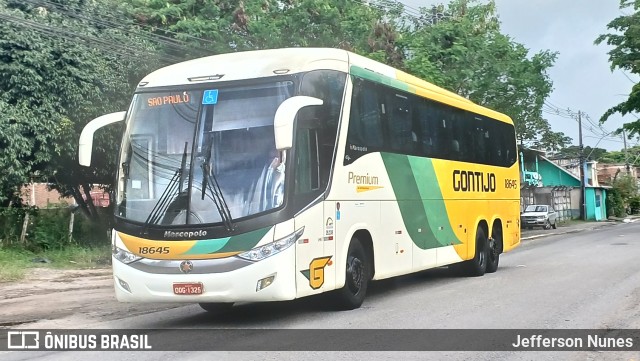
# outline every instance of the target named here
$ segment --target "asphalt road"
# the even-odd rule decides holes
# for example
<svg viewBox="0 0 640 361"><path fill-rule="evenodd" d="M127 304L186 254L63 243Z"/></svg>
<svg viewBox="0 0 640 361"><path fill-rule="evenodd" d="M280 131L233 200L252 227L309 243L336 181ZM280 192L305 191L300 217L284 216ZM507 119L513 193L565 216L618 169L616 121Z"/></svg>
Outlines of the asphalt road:
<svg viewBox="0 0 640 361"><path fill-rule="evenodd" d="M220 328L293 329L519 329L640 329L640 222L605 227L596 230L544 237L526 241L517 250L502 256L498 272L477 278L458 277L443 268L374 283L362 308L353 311L337 312L326 305L323 297L303 299L290 302L239 305L222 317L210 316L194 305L91 325L92 328L133 329L185 328L192 329ZM492 360L497 359L530 360L583 359L640 360L640 352L355 352L218 352L214 354L201 352L120 352L96 353L46 352L10 352L0 354L2 360L74 360L80 357L97 357L101 359L134 360L178 359L187 360L310 360L319 358L383 360L428 359ZM212 341L204 330L196 336L203 344ZM230 342L234 340L215 339L215 342Z"/></svg>

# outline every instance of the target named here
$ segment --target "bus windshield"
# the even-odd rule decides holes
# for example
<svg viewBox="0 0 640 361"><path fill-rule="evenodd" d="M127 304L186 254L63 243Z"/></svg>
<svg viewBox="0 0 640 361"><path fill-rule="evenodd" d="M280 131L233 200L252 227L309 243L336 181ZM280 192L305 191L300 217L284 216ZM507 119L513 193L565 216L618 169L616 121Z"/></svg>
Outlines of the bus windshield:
<svg viewBox="0 0 640 361"><path fill-rule="evenodd" d="M276 110L283 101L293 95L293 83L288 81L241 87L136 94L128 118L120 159L116 215L149 225L181 225L225 222L278 208L283 202L285 169L275 148L273 124Z"/></svg>

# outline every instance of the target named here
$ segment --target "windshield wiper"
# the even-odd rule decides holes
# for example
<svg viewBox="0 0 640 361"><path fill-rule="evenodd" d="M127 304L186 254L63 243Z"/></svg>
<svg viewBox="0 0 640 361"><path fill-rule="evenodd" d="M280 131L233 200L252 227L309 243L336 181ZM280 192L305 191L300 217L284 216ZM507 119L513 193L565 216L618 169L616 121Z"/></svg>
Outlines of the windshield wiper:
<svg viewBox="0 0 640 361"><path fill-rule="evenodd" d="M202 166L203 173L202 186L202 192L201 199L204 200L207 188L211 189L212 199L218 211L226 230L230 232L234 230L234 226L231 214L216 177L210 164L213 141L211 134L208 133L205 148L204 146L205 155Z"/></svg>
<svg viewBox="0 0 640 361"><path fill-rule="evenodd" d="M182 157L180 168L176 169L176 170L166 187L151 211L143 226L142 232L146 234L147 229L150 224L156 224L165 216L167 211L177 197L184 193L182 188L184 182L188 146L188 142L185 142L185 145Z"/></svg>

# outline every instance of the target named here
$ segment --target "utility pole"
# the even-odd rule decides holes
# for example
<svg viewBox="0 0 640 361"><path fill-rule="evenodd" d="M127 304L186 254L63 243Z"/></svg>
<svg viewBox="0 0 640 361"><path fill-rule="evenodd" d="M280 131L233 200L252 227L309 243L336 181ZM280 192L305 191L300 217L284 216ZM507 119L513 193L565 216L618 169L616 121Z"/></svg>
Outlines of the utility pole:
<svg viewBox="0 0 640 361"><path fill-rule="evenodd" d="M582 130L581 117L581 111L578 111L579 137L579 150L580 182L581 186L580 201L580 216L582 220L586 220L586 208L585 203L586 197L585 167L585 162L583 148Z"/></svg>
<svg viewBox="0 0 640 361"><path fill-rule="evenodd" d="M630 168L629 159L627 151L626 134L624 128L622 131L623 137L624 149L625 159L625 163L627 174L630 174Z"/></svg>

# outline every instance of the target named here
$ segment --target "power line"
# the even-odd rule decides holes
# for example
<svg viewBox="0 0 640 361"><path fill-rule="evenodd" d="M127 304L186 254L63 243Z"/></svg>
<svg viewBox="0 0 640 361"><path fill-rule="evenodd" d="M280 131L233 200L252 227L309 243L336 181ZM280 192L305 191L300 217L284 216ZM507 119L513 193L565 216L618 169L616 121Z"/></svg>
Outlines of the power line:
<svg viewBox="0 0 640 361"><path fill-rule="evenodd" d="M179 39L157 34L153 30L152 26L141 24L130 19L130 15L119 11L120 18L109 15L101 14L102 17L118 21L118 23L106 20L99 20L95 18L86 18L84 19L107 27L117 28L126 31L131 31L121 27L122 18L129 20L129 24L133 24L141 28L146 28L151 30L143 31L144 35L154 38L184 45L189 45L189 43ZM68 4L61 4L46 0L25 0L34 4L39 3L47 4L58 9L66 9L66 13L71 16L79 17L79 15L72 13L86 12L86 9ZM184 33L179 33L164 29L162 31L169 34L178 35L200 41L215 44L215 42L211 40L198 37ZM140 35L137 32L136 35Z"/></svg>
<svg viewBox="0 0 640 361"><path fill-rule="evenodd" d="M100 20L95 17L86 16L81 14L88 11L79 7L74 7L69 5L59 4L45 0L26 0L35 5L42 5L51 7L59 13L68 17L87 22L108 29L118 30L123 33L135 36L155 43L164 46L177 52L194 51L195 49L186 42L165 36L142 30L135 31L121 24L106 20ZM108 16L103 16L108 19Z"/></svg>
<svg viewBox="0 0 640 361"><path fill-rule="evenodd" d="M60 37L64 39L69 40L75 43L79 39L83 41L91 47L105 51L112 54L132 59L137 59L141 56L148 55L152 55L163 61L170 60L168 61L178 62L184 60L179 58L146 49L139 47L134 47L121 43L110 40L106 40L94 36L82 34L74 31L70 31L64 28L39 23L34 21L0 12L0 18L13 23L36 31L52 37Z"/></svg>

